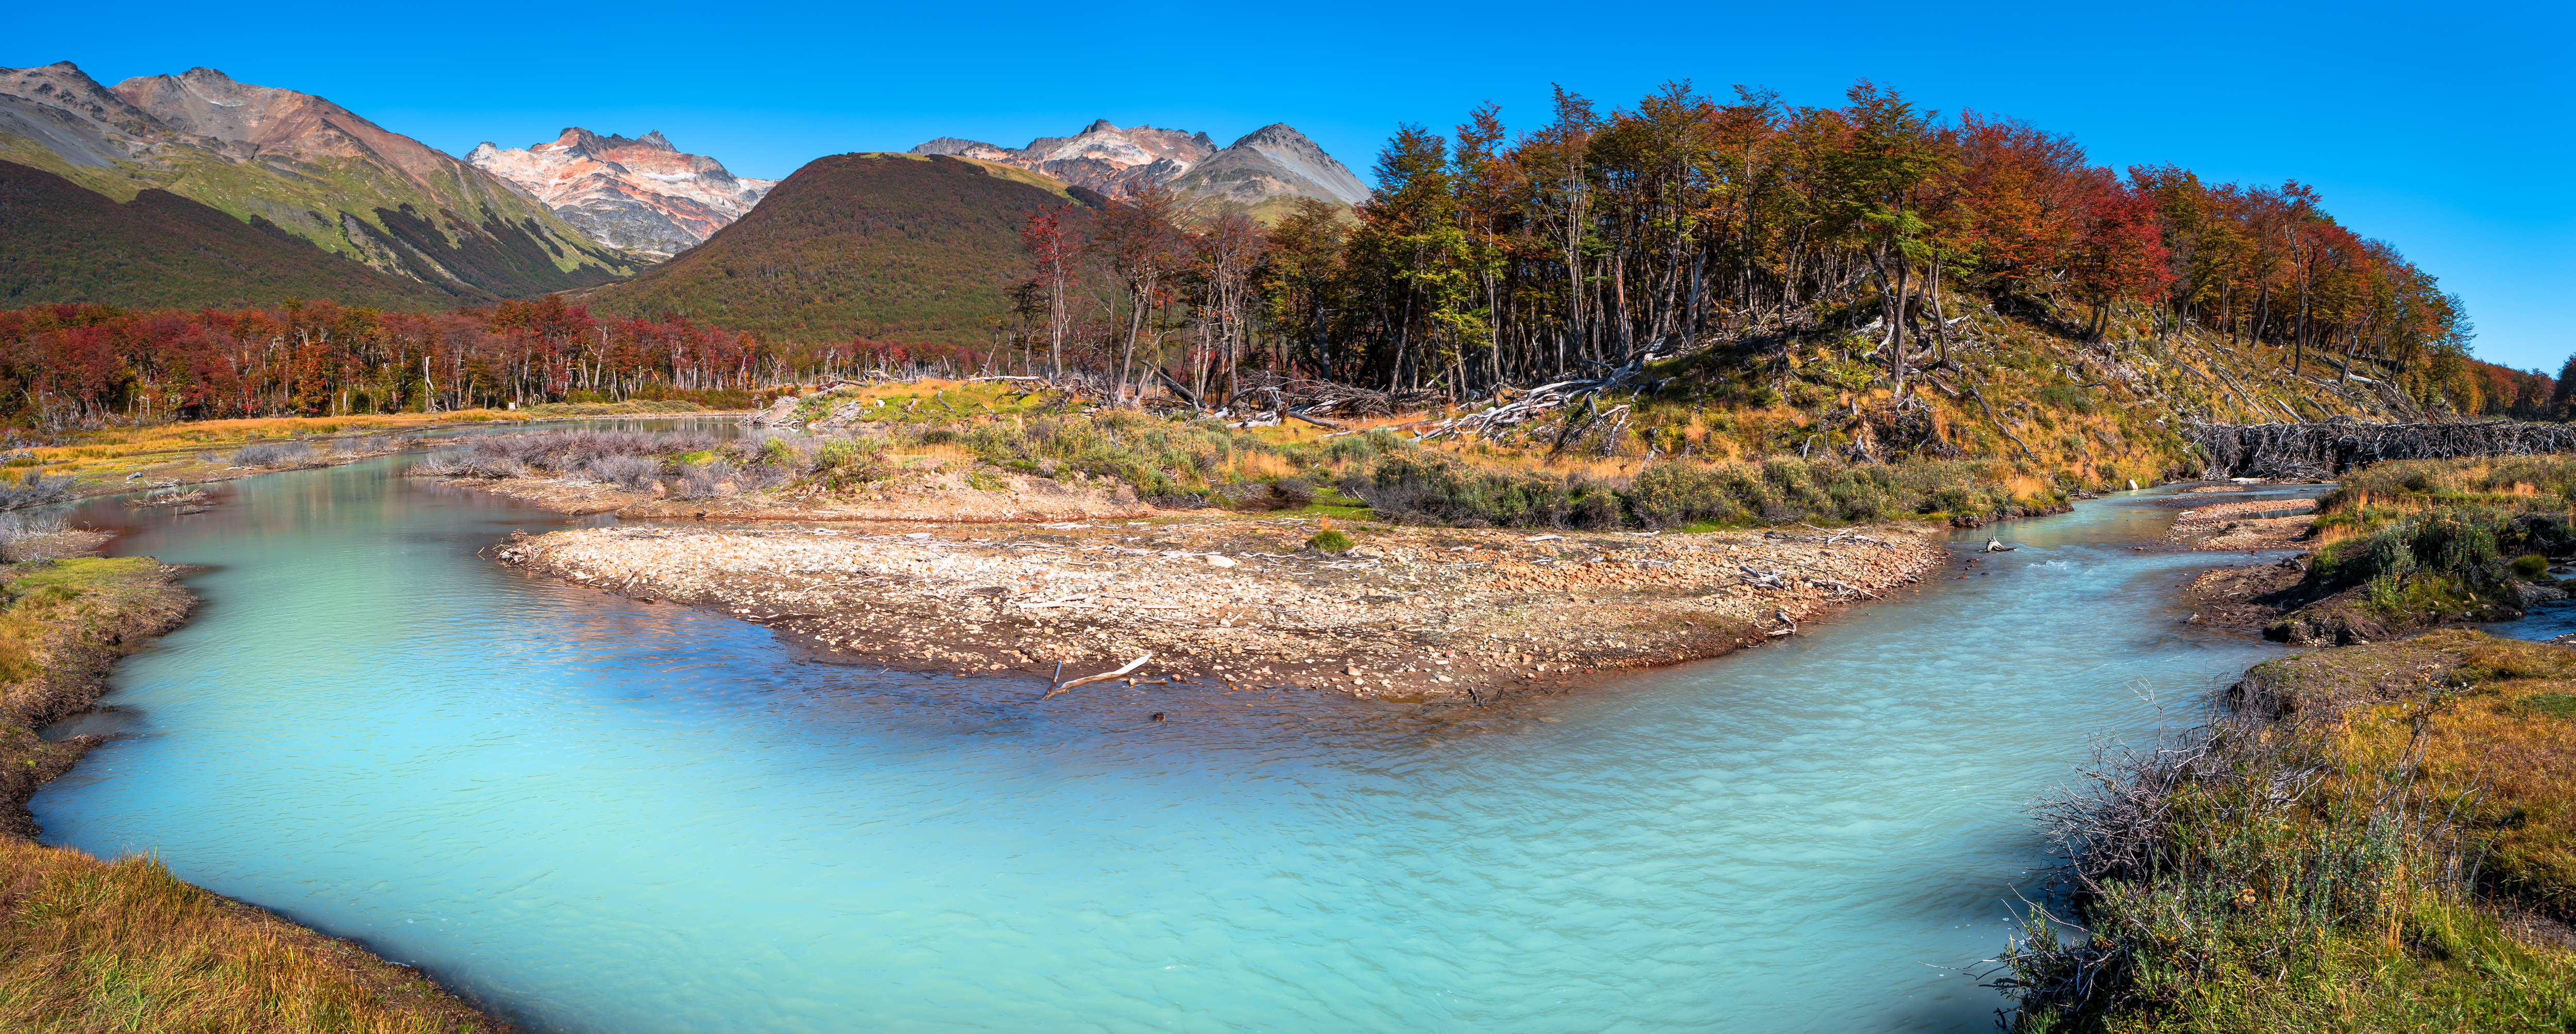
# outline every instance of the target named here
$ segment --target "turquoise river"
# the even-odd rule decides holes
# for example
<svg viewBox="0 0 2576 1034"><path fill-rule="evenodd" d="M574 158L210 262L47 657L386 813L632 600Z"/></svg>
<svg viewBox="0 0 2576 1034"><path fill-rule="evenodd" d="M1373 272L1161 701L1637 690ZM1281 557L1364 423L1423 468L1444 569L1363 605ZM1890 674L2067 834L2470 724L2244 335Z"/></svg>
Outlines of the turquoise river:
<svg viewBox="0 0 2576 1034"><path fill-rule="evenodd" d="M73 518L127 530L111 551L206 568L187 582L205 601L191 622L119 668L109 710L59 730L121 733L33 802L48 840L102 854L154 851L180 876L420 966L502 1016L543 1031L1991 1031L2001 998L1976 980L2009 931L2008 900L2046 856L2021 806L2067 776L2099 737L2147 735L2274 648L2186 623L2174 587L2214 557L2136 551L2172 518L2151 495L2126 495L2001 530L2020 547L1892 601L1865 605L1785 643L1445 720L1306 692L1218 705L1181 686L1150 705L1173 719L1150 724L1132 699L1067 695L1038 705L1027 682L920 675L826 664L739 620L527 577L477 555L507 533L577 524L467 490L400 477L411 456L232 482L212 513L185 517L86 503Z"/></svg>

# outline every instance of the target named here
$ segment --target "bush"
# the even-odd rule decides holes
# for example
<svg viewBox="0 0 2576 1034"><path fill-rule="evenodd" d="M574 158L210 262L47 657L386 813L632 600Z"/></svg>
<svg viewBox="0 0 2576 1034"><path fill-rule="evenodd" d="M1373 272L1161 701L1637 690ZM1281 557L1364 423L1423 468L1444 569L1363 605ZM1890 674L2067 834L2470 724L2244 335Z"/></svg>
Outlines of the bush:
<svg viewBox="0 0 2576 1034"><path fill-rule="evenodd" d="M587 473L596 479L629 491L649 491L661 469L661 463L643 456L621 455L604 457L590 461L587 465Z"/></svg>
<svg viewBox="0 0 2576 1034"><path fill-rule="evenodd" d="M233 465L249 467L278 467L305 463L312 459L314 451L310 445L302 442L264 442L245 446L235 451L232 458Z"/></svg>
<svg viewBox="0 0 2576 1034"><path fill-rule="evenodd" d="M2549 563L2548 558L2535 553L2518 556L2511 564L2512 572L2525 580L2538 580L2547 574Z"/></svg>
<svg viewBox="0 0 2576 1034"><path fill-rule="evenodd" d="M735 467L727 461L715 460L704 464L684 467L671 494L676 498L690 500L713 499L719 495L718 484L734 479Z"/></svg>
<svg viewBox="0 0 2576 1034"><path fill-rule="evenodd" d="M1368 476L1345 479L1343 492L1364 500L1380 513L1402 521L1464 527L1546 527L1602 529L1619 527L1624 521L1618 494L1611 486L1581 476L1470 468L1449 459L1401 453L1380 458Z"/></svg>
<svg viewBox="0 0 2576 1034"><path fill-rule="evenodd" d="M1722 469L1686 463L1668 462L1654 464L1636 476L1627 495L1632 511L1640 523L1650 527L1665 527L1704 521L1732 524L1750 523L1753 515L1737 492L1748 486L1726 476Z"/></svg>
<svg viewBox="0 0 2576 1034"><path fill-rule="evenodd" d="M63 501L72 497L74 479L67 476L47 480L40 471L32 471L16 484L0 483L0 510L8 510Z"/></svg>
<svg viewBox="0 0 2576 1034"><path fill-rule="evenodd" d="M1307 541L1308 548L1330 554L1340 554L1348 552L1355 547L1355 542L1346 534L1338 530L1327 529L1317 533Z"/></svg>
<svg viewBox="0 0 2576 1034"><path fill-rule="evenodd" d="M1313 485L1303 478L1288 477L1275 480L1270 487L1282 509L1299 509L1312 505L1315 496Z"/></svg>

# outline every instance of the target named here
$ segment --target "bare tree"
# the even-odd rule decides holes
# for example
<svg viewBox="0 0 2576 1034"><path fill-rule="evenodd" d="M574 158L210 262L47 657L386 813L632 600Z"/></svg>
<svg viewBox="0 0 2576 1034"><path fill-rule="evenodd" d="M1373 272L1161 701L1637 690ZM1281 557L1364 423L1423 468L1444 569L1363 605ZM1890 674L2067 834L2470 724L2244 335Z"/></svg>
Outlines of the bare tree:
<svg viewBox="0 0 2576 1034"><path fill-rule="evenodd" d="M1125 406L1132 401L1129 391L1138 344L1148 328L1149 314L1166 304L1169 278L1186 259L1181 247L1184 235L1173 225L1174 199L1168 192L1156 188L1109 202L1086 249L1101 259L1109 272L1121 285L1128 310L1125 333L1120 344L1116 405Z"/></svg>

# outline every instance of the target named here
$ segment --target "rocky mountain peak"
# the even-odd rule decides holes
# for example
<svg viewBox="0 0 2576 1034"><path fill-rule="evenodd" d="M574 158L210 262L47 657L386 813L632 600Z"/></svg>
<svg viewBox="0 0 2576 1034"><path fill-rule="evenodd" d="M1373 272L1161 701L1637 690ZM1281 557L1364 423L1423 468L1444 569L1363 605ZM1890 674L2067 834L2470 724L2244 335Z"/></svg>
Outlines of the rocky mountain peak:
<svg viewBox="0 0 2576 1034"><path fill-rule="evenodd" d="M1274 123L1262 127L1238 139L1232 146L1242 146L1267 144L1314 147L1312 141L1294 128L1284 123Z"/></svg>
<svg viewBox="0 0 2576 1034"><path fill-rule="evenodd" d="M466 157L469 163L515 184L603 243L644 254L671 255L696 245L749 211L766 193L774 181L735 177L713 158L679 152L657 129L639 138L597 134L582 127L565 127L554 140L519 149L502 149L485 142Z"/></svg>
<svg viewBox="0 0 2576 1034"><path fill-rule="evenodd" d="M1250 132L1171 183L1172 189L1195 198L1221 200L1260 210L1264 204L1297 196L1354 205L1370 197L1369 189L1343 165L1293 127L1276 122Z"/></svg>
<svg viewBox="0 0 2576 1034"><path fill-rule="evenodd" d="M1144 125L1122 128L1102 117L1071 137L1038 137L1022 148L1006 148L978 141L943 136L914 147L911 153L961 156L1010 165L1039 172L1073 185L1115 195L1162 186L1217 150L1207 135Z"/></svg>
<svg viewBox="0 0 2576 1034"><path fill-rule="evenodd" d="M176 76L179 81L209 96L221 98L218 103L238 104L243 103L239 98L243 91L250 88L217 69L197 65Z"/></svg>
<svg viewBox="0 0 2576 1034"><path fill-rule="evenodd" d="M1191 201L1217 199L1257 208L1265 202L1299 195L1351 205L1368 197L1368 189L1342 165L1296 129L1281 122L1263 126L1220 151L1208 134L1142 125L1122 128L1102 117L1071 137L1040 137L1021 148L1006 148L979 141L944 136L913 147L912 153L962 156L1011 165L1046 174L1071 185L1115 195L1168 186Z"/></svg>
<svg viewBox="0 0 2576 1034"><path fill-rule="evenodd" d="M625 270L622 257L603 251L568 224L503 182L404 135L394 133L319 96L241 82L210 66L130 78L109 89L65 61L41 68L0 70L0 138L42 167L116 200L155 187L246 221L254 220L381 270L474 298L562 288ZM547 268L530 268L516 256L544 253L558 258Z"/></svg>

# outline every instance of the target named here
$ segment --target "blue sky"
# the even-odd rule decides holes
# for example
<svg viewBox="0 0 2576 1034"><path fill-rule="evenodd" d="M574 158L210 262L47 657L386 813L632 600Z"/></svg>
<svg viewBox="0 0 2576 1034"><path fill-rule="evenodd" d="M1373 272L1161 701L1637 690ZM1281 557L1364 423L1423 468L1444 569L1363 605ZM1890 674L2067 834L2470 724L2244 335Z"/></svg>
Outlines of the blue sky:
<svg viewBox="0 0 2576 1034"><path fill-rule="evenodd" d="M1397 122L1450 126L1479 101L1494 100L1515 128L1539 123L1553 82L1614 107L1678 78L1720 94L1738 83L1776 88L1792 104L1832 104L1859 77L1902 91L1926 107L2014 116L2077 137L2101 165L2173 161L2217 181L2313 183L2341 223L2394 244L2468 301L2482 359L2552 372L2576 349L2576 324L2561 311L2576 287L2575 116L2566 41L2576 26L2576 4L1917 4L1601 6L1569 4L1048 5L976 4L323 5L125 4L110 19L79 5L25 5L0 38L0 67L71 60L103 82L208 64L245 81L317 93L456 155L485 139L521 147L573 125L632 135L659 128L684 150L716 156L739 174L777 177L822 154L898 148L947 134L1011 145L1075 131L1092 119L1202 130L1222 144L1271 121L1297 126L1362 175Z"/></svg>

